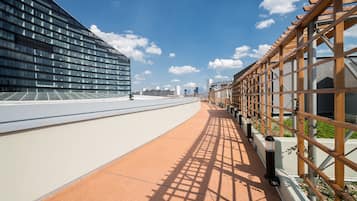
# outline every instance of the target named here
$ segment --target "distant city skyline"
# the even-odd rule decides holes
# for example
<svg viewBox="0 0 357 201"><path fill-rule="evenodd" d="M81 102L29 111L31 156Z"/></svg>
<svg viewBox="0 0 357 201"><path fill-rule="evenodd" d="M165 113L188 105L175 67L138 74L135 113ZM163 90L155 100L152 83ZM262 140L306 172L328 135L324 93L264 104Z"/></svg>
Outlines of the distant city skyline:
<svg viewBox="0 0 357 201"><path fill-rule="evenodd" d="M273 42L277 39L296 18L295 16L304 13L302 7L308 4L308 0L274 0L242 1L230 0L222 2L202 0L193 1L189 0L164 1L120 0L106 0L100 1L88 0L84 5L82 1L63 0L56 0L59 4L93 32L127 56L131 58L132 74L132 90L135 91L144 88L153 89L157 87L175 89L175 85L180 85L182 89L198 87L203 91L207 91L207 80L211 78L215 81L226 80L232 80L234 74L255 61L265 53ZM352 43L356 43L356 35L357 31L354 26L348 34ZM328 55L330 50L325 46L321 46L318 50L321 55Z"/></svg>

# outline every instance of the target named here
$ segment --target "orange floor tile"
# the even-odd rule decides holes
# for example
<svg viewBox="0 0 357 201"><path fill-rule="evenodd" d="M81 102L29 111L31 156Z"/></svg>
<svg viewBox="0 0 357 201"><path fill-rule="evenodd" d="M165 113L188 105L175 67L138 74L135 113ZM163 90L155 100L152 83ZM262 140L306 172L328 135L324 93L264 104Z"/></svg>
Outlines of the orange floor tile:
<svg viewBox="0 0 357 201"><path fill-rule="evenodd" d="M202 103L200 111L193 117L184 123L149 143L118 159L78 181L53 194L44 200L51 201L135 201L148 200L152 201L169 200L190 200L194 201L213 200L261 201L265 200L276 201L280 200L277 192L264 178L265 168L242 132L226 111L209 104Z"/></svg>

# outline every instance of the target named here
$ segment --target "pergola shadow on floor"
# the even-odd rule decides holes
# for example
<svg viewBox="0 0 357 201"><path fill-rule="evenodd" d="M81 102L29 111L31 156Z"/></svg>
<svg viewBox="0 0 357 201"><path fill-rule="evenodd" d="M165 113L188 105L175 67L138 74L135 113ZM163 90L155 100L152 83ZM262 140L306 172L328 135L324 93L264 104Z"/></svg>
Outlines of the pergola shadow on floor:
<svg viewBox="0 0 357 201"><path fill-rule="evenodd" d="M185 200L189 201L220 200L256 201L261 200L276 201L280 200L278 193L264 178L265 169L255 151L235 122L225 110L202 102L200 111L188 120L156 139L115 160L101 168L49 196L46 200L57 201L90 201L145 200L155 201L166 200ZM122 146L119 141L118 146Z"/></svg>
<svg viewBox="0 0 357 201"><path fill-rule="evenodd" d="M169 171L153 191L152 195L147 196L151 201L166 200L190 200L194 201L213 200L275 200L280 200L276 190L268 184L264 177L265 169L258 156L244 135L242 131L226 111L212 105L207 105L209 116L204 128L188 150Z"/></svg>

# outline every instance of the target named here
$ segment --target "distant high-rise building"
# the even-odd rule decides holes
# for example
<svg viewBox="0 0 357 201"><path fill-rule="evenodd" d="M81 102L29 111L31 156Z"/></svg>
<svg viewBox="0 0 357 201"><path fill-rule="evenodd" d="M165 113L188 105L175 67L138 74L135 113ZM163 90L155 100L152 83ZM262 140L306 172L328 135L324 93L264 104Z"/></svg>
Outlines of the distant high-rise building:
<svg viewBox="0 0 357 201"><path fill-rule="evenodd" d="M0 92L8 91L63 92L73 91L80 92L100 92L120 94L124 95L129 94L131 90L130 73L130 60L91 32L52 0L2 0L0 3Z"/></svg>
<svg viewBox="0 0 357 201"><path fill-rule="evenodd" d="M173 96L175 92L172 90L153 89L148 89L144 91L137 91L132 94L137 95L155 96Z"/></svg>
<svg viewBox="0 0 357 201"><path fill-rule="evenodd" d="M209 78L207 81L207 90L209 90L213 82L213 81L214 80Z"/></svg>
<svg viewBox="0 0 357 201"><path fill-rule="evenodd" d="M180 85L176 85L175 92L177 96L180 96L181 94L181 86Z"/></svg>

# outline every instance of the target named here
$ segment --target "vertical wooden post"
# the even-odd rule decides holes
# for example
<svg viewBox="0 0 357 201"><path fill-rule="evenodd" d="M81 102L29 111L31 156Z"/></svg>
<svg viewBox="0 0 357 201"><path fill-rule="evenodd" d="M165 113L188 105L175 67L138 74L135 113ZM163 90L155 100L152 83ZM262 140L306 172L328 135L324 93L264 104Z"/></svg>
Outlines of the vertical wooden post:
<svg viewBox="0 0 357 201"><path fill-rule="evenodd" d="M248 76L249 88L249 104L250 102L249 109L249 115L247 116L252 117L253 115L253 110L252 110L254 106L253 97L252 95L254 90L254 82L252 74L250 74L249 78Z"/></svg>
<svg viewBox="0 0 357 201"><path fill-rule="evenodd" d="M252 119L254 119L256 116L256 93L255 95L256 91L256 70L253 74L253 76L252 83L253 81L252 92L253 106L252 111L253 111L252 115Z"/></svg>
<svg viewBox="0 0 357 201"><path fill-rule="evenodd" d="M243 114L244 110L244 106L243 103L244 105L243 97L244 99L244 94L243 87L244 83L242 79L240 82L240 106L242 116Z"/></svg>
<svg viewBox="0 0 357 201"><path fill-rule="evenodd" d="M264 76L264 94L265 114L264 112L265 116L265 133L263 134L268 135L268 120L270 120L266 117L268 117L268 63L265 63Z"/></svg>
<svg viewBox="0 0 357 201"><path fill-rule="evenodd" d="M236 81L234 90L235 92L235 103L238 110L239 110L239 83L237 79Z"/></svg>
<svg viewBox="0 0 357 201"><path fill-rule="evenodd" d="M244 78L244 84L243 88L244 92L244 117L245 119L248 115L248 110L247 112L248 104L248 85L247 78Z"/></svg>
<svg viewBox="0 0 357 201"><path fill-rule="evenodd" d="M250 115L248 115L252 118L254 114L253 112L254 104L254 99L253 95L254 91L254 80L253 73L252 73L249 79L250 83L250 106L249 111L250 109Z"/></svg>
<svg viewBox="0 0 357 201"><path fill-rule="evenodd" d="M304 54L303 49L299 49L301 50L298 50L296 55L297 67L298 72L297 75L297 100L298 98L297 104L298 108L297 119L297 128L298 132L297 139L297 152L302 154L303 156L304 154L305 147L304 144L304 139L299 135L305 135L304 126L304 116L299 112L303 112L305 111L304 107L304 93L300 92L305 89L304 88L304 71L302 70L304 67ZM297 29L297 47L299 47L304 43L303 28L299 27ZM305 173L304 161L300 158L298 156L298 176L303 177Z"/></svg>
<svg viewBox="0 0 357 201"><path fill-rule="evenodd" d="M254 87L255 91L254 89L255 96L254 94L255 104L255 110L254 112L255 116L254 114L255 122L255 126L258 126L258 122L257 120L259 116L258 111L259 111L258 107L259 108L258 104L259 98L259 93L258 89L260 88L258 88L259 82L259 73L258 75L259 71L259 67L255 72L255 85Z"/></svg>
<svg viewBox="0 0 357 201"><path fill-rule="evenodd" d="M247 80L248 84L247 89L248 93L247 94L248 101L247 112L247 118L251 116L251 78L249 74L247 77Z"/></svg>
<svg viewBox="0 0 357 201"><path fill-rule="evenodd" d="M267 102L266 100L267 106L267 113L266 111L267 116L266 121L267 119L267 133L268 135L272 135L272 119L271 121L272 115L272 78L272 71L270 62L270 58L269 57L267 64L267 75L266 73L267 79L267 84L266 82L267 88Z"/></svg>
<svg viewBox="0 0 357 201"><path fill-rule="evenodd" d="M254 95L255 91L255 72L252 72L251 81L252 85L251 83L251 102L252 100L251 111L252 111L251 114L252 125L254 125L254 120L253 120L255 117L255 93Z"/></svg>
<svg viewBox="0 0 357 201"><path fill-rule="evenodd" d="M253 100L254 101L253 97L254 89L254 79L253 74L254 73L250 74L249 81L249 101L250 103L249 107L250 105L249 110L249 117L252 118L254 114L252 109L254 108L254 104Z"/></svg>
<svg viewBox="0 0 357 201"><path fill-rule="evenodd" d="M244 78L244 83L243 87L244 93L244 117L246 118L248 114L247 107L248 109L248 84L246 78Z"/></svg>
<svg viewBox="0 0 357 201"><path fill-rule="evenodd" d="M244 118L247 118L248 114L248 83L247 78L244 78L244 88L243 86L244 94Z"/></svg>
<svg viewBox="0 0 357 201"><path fill-rule="evenodd" d="M237 81L237 87L236 85L237 90L236 94L237 104L238 110L242 110L239 108L241 107L240 104L241 101L240 100L241 96L240 87L241 82L239 81Z"/></svg>
<svg viewBox="0 0 357 201"><path fill-rule="evenodd" d="M239 91L238 96L239 96L238 99L239 100L238 103L239 101L238 105L240 106L238 106L241 113L242 113L242 94L243 96L242 92L241 88L242 90L242 83L243 82L239 81L238 86Z"/></svg>
<svg viewBox="0 0 357 201"><path fill-rule="evenodd" d="M241 112L243 116L244 112L244 80L242 80L240 84L241 88L240 87L241 99Z"/></svg>
<svg viewBox="0 0 357 201"><path fill-rule="evenodd" d="M336 90L334 96L334 114L335 120L340 121L345 121L345 91L338 91L345 88L345 76L344 51L344 22L341 22L335 25L334 46L335 65L334 70L334 84ZM345 149L344 139L345 133L345 129L341 127L335 126L335 150L336 154L340 155L344 155ZM344 189L344 165L342 161L335 159L335 181L337 185ZM343 4L341 0L333 0L334 14L334 21L338 20L343 14ZM336 195L335 201L340 200Z"/></svg>
<svg viewBox="0 0 357 201"><path fill-rule="evenodd" d="M291 92L292 90L291 97L291 109L294 110L295 110L295 97L296 99L295 92L295 87L296 89L295 84L296 86L295 81L295 69L294 65L295 67L295 61L297 60L292 60L291 65ZM293 111L291 115L292 121L292 125L294 130L296 130L296 116L294 112ZM292 133L293 136L296 136L295 133Z"/></svg>
<svg viewBox="0 0 357 201"><path fill-rule="evenodd" d="M260 79L259 86L260 84L260 109L259 107L260 111L261 129L260 131L264 136L265 132L265 114L265 87L262 87L266 85L265 80L265 75L266 63L262 64L260 74L261 74ZM264 106L263 104L264 102ZM262 107L263 105L264 107Z"/></svg>
<svg viewBox="0 0 357 201"><path fill-rule="evenodd" d="M281 125L284 125L284 92L284 76L283 71L284 67L283 54L284 49L281 45L279 48L279 124L280 122L279 129L280 127L279 132L280 137L283 137L284 135L284 127Z"/></svg>

